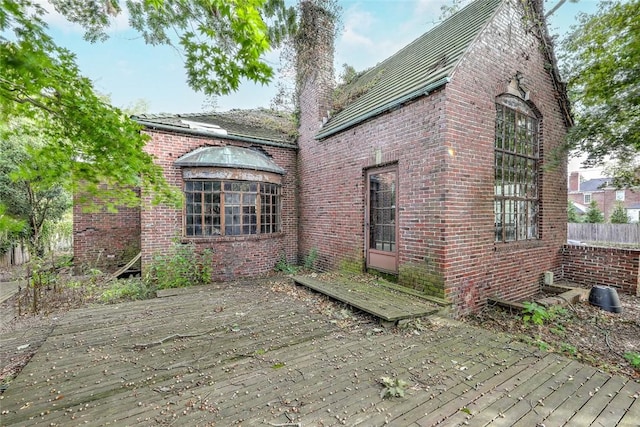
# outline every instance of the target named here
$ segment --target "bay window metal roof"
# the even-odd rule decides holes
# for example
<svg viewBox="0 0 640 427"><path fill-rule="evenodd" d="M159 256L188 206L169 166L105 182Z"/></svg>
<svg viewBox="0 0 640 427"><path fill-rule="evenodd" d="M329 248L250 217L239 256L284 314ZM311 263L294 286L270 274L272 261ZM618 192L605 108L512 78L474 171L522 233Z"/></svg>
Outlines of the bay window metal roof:
<svg viewBox="0 0 640 427"><path fill-rule="evenodd" d="M256 170L276 173L281 175L285 175L285 170L273 162L268 156L263 153L253 149L233 146L210 146L199 148L182 156L176 160L175 165L179 167L220 167L242 169Z"/></svg>

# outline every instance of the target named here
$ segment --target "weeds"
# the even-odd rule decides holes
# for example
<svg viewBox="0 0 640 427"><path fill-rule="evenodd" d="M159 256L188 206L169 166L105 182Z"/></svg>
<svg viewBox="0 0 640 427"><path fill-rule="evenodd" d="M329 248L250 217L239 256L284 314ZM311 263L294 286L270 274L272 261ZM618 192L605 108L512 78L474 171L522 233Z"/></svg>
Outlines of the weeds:
<svg viewBox="0 0 640 427"><path fill-rule="evenodd" d="M640 371L640 353L634 352L625 352L623 356L635 370Z"/></svg>
<svg viewBox="0 0 640 427"><path fill-rule="evenodd" d="M282 253L275 266L274 270L288 274L294 274L298 273L301 269L308 270L313 270L313 268L318 256L318 252L316 248L312 248L309 253L305 258L302 267L297 266L288 262L286 256L286 254Z"/></svg>
<svg viewBox="0 0 640 427"><path fill-rule="evenodd" d="M545 352L550 350L550 345L544 341L539 338L533 338L526 336L522 336L521 340L525 343L531 345L535 346L541 351L545 351Z"/></svg>
<svg viewBox="0 0 640 427"><path fill-rule="evenodd" d="M276 264L275 269L277 271L283 272L287 274L295 274L300 270L296 266L289 263L286 258L286 255L283 253Z"/></svg>
<svg viewBox="0 0 640 427"><path fill-rule="evenodd" d="M131 278L129 279L122 279L112 282L111 286L100 295L100 301L104 303L112 303L124 300L137 300L149 298L153 293L153 292L143 281L138 278Z"/></svg>
<svg viewBox="0 0 640 427"><path fill-rule="evenodd" d="M309 254L305 257L304 262L304 268L307 270L312 270L316 261L318 256L318 251L315 247L310 250Z"/></svg>
<svg viewBox="0 0 640 427"><path fill-rule="evenodd" d="M548 309L534 302L523 302L524 310L523 321L525 325L531 322L536 325L540 326L547 322L553 321L559 316L567 314L567 310L558 306L554 306Z"/></svg>
<svg viewBox="0 0 640 427"><path fill-rule="evenodd" d="M380 398L395 397L404 397L405 391L408 385L406 381L396 378L384 377L380 377L379 383L384 387L380 394Z"/></svg>
<svg viewBox="0 0 640 427"><path fill-rule="evenodd" d="M554 327L550 327L549 330L552 333L560 337L565 337L566 335L566 330L564 326L560 324L556 324Z"/></svg>
<svg viewBox="0 0 640 427"><path fill-rule="evenodd" d="M176 288L207 284L211 282L213 273L212 266L212 262L213 252L208 248L201 253L197 253L193 244L174 244L170 250L168 255L158 255L154 257L148 272L144 278L144 283L147 288L160 290L163 289Z"/></svg>
<svg viewBox="0 0 640 427"><path fill-rule="evenodd" d="M572 356L577 356L577 348L574 346L567 343L561 343L560 348L560 352L565 353Z"/></svg>

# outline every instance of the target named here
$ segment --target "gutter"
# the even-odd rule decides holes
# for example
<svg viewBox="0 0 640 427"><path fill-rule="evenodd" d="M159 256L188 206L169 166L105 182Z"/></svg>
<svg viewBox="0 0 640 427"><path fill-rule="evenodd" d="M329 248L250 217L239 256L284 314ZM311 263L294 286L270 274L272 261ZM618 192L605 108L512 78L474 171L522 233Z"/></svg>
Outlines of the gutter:
<svg viewBox="0 0 640 427"><path fill-rule="evenodd" d="M425 96L434 90L450 82L450 78L448 76L440 79L426 86L400 98L394 100L365 114L352 119L349 121L337 127L326 132L321 132L316 135L314 139L319 140L330 136L369 119L395 108L409 101L424 95Z"/></svg>
<svg viewBox="0 0 640 427"><path fill-rule="evenodd" d="M224 135L214 132L180 127L143 120L135 119L136 122L146 128L187 134L197 136L202 136L211 138L232 140L277 147L293 149L297 150L298 149L297 145L291 144L280 143L272 141L238 135L229 135L231 134Z"/></svg>

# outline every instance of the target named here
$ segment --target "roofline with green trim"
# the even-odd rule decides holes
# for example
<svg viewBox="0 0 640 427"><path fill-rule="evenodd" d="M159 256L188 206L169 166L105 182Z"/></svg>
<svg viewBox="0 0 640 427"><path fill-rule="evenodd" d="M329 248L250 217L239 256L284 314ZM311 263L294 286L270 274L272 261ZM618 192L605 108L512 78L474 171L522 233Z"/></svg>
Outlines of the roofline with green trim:
<svg viewBox="0 0 640 427"><path fill-rule="evenodd" d="M298 146L294 143L290 144L255 138L239 135L223 135L218 133L175 126L137 119L132 119L146 128L172 132L181 133L197 136L202 136L211 138L231 140L258 144L283 148L287 148L297 150Z"/></svg>
<svg viewBox="0 0 640 427"><path fill-rule="evenodd" d="M340 132L365 121L397 107L407 102L422 96L426 96L434 90L450 82L450 77L446 76L424 87L402 97L396 99L363 115L357 117L325 133L319 132L315 137L316 141L330 136Z"/></svg>

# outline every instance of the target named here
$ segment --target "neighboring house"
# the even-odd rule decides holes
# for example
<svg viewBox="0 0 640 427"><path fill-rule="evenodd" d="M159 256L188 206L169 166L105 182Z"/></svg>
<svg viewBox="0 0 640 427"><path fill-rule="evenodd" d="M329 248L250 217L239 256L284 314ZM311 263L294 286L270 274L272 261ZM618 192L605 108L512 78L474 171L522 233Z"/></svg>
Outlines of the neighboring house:
<svg viewBox="0 0 640 427"><path fill-rule="evenodd" d="M314 66L303 68L298 137L274 127L267 117L240 128L223 113L206 116L136 116L151 136L147 149L165 169L169 182L183 189L187 201L183 210L143 203L139 216L140 244L144 268L155 253L163 253L175 239L215 250L214 270L221 279L260 275L272 269L282 255L292 263L317 250L317 269L377 270L396 276L400 283L450 300L458 315L481 308L489 297L519 300L537 293L545 271L561 272L561 251L566 238L566 166L549 167L572 119L544 23L541 0L477 0L343 88L338 109L333 98L333 31L314 4L303 3L303 19L313 24L318 39L309 47ZM74 230L85 248L98 233L82 241L88 231L81 226ZM77 251L76 262L91 262Z"/></svg>
<svg viewBox="0 0 640 427"><path fill-rule="evenodd" d="M577 207L579 203L588 207L591 202L595 201L599 210L603 212L606 221L608 221L615 208L618 203L622 204L626 211L631 222L638 222L638 211L640 208L640 188L617 188L612 185L614 179L605 177L584 180L579 171L572 171L569 176L568 197Z"/></svg>
<svg viewBox="0 0 640 427"><path fill-rule="evenodd" d="M634 203L627 207L626 208L627 215L629 219L630 222L640 222L640 203Z"/></svg>
<svg viewBox="0 0 640 427"><path fill-rule="evenodd" d="M575 209L576 213L580 218L588 212L589 207L583 204L575 202L573 202L573 205Z"/></svg>

